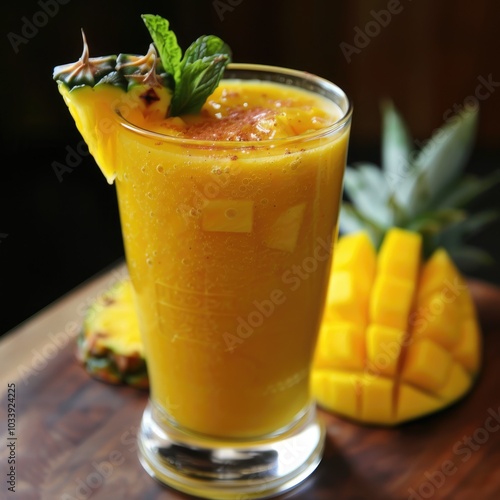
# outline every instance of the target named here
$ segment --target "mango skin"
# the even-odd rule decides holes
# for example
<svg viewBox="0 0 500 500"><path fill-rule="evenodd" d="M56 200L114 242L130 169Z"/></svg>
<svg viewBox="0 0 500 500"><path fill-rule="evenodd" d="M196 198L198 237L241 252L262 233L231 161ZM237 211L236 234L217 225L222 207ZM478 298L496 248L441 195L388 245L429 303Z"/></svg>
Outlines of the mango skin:
<svg viewBox="0 0 500 500"><path fill-rule="evenodd" d="M362 232L340 237L335 251L327 304L315 355L311 378L311 391L320 407L364 424L392 426L441 410L463 397L473 385L481 366L481 334L473 301L463 278L444 249L437 249L427 262L421 262L421 239L419 234L393 227L387 234L377 255L366 233Z"/></svg>

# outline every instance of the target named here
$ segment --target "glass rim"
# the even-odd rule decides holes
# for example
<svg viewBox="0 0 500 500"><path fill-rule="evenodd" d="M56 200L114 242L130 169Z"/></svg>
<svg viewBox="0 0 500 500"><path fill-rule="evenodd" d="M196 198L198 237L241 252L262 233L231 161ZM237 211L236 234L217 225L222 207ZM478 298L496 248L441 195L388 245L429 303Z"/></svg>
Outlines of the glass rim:
<svg viewBox="0 0 500 500"><path fill-rule="evenodd" d="M136 134L158 141L172 143L182 146L191 146L205 149L222 148L230 149L267 148L306 142L330 136L346 127L351 120L353 108L350 100L342 89L331 81L309 72L276 66L247 63L232 63L227 66L225 74L232 72L254 72L256 80L260 74L279 75L314 84L325 91L325 93L316 92L331 101L336 103L343 113L338 120L326 127L302 134L286 137L260 140L242 141L207 139L194 139L164 134L147 129L134 124L126 119L119 110L115 108L115 116L120 126ZM337 95L345 104L345 111L337 103L327 96L326 92ZM260 80L294 86L289 82L277 82L268 78ZM304 88L315 93L313 89ZM221 81L225 78L224 74Z"/></svg>

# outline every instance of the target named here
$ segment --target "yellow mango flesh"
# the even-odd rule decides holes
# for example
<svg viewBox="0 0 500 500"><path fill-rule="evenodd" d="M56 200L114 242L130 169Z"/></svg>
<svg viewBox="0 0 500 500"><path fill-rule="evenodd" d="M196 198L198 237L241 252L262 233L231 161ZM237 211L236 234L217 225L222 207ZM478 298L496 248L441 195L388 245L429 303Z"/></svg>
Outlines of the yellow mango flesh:
<svg viewBox="0 0 500 500"><path fill-rule="evenodd" d="M363 233L353 235L348 235L338 240L335 252L335 259L333 265L333 271L338 278L339 286L330 286L328 292L325 320L339 320L339 319L365 327L368 321L367 308L376 268L376 258L374 250L368 236Z"/></svg>
<svg viewBox="0 0 500 500"><path fill-rule="evenodd" d="M421 240L418 234L393 227L387 234L377 255L366 234L362 232L340 238L335 253L327 304L316 352L311 380L312 392L320 406L349 418L370 424L393 425L437 411L451 404L468 392L479 370L481 359L481 336L472 299L463 279L444 249L437 250L426 263L421 263Z"/></svg>

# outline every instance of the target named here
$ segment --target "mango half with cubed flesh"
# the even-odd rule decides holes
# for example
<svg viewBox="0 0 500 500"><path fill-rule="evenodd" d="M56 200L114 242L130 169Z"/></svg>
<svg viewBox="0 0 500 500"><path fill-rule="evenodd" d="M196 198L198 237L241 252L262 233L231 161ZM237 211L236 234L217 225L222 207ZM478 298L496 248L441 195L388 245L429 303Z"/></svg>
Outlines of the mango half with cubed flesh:
<svg viewBox="0 0 500 500"><path fill-rule="evenodd" d="M363 423L393 425L437 411L455 402L468 392L477 376L481 361L481 336L474 305L465 281L444 249L437 249L427 262L421 263L421 238L419 234L393 227L386 235L377 256L367 234L363 232L340 237L335 251L326 309L315 355L311 380L312 393L321 407Z"/></svg>

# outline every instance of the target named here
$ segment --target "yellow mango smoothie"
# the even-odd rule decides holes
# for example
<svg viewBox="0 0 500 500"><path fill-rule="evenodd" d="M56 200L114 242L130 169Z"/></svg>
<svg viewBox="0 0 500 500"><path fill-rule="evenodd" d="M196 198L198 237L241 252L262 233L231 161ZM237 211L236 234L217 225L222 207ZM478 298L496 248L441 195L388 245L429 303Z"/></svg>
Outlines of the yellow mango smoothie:
<svg viewBox="0 0 500 500"><path fill-rule="evenodd" d="M335 84L315 75L291 69L251 64L233 64L231 48L216 35L201 35L183 51L167 19L153 14L141 15L153 41L145 55L125 53L92 58L83 32L83 53L78 61L54 67L54 78L77 127L107 181L116 185L126 257L148 370L150 397L143 413L137 439L139 461L150 476L182 492L213 500L262 499L290 490L310 476L321 461L326 432L310 394L310 372L329 281L333 243L336 236L352 109L346 94ZM124 346L117 346L113 359L127 360Z"/></svg>
<svg viewBox="0 0 500 500"><path fill-rule="evenodd" d="M348 140L348 123L335 129L335 124L346 115L332 100L317 93L284 83L250 80L224 79L197 115L148 120L141 115L120 117L116 140L116 183L128 267L134 288L148 366L152 402L173 426L217 438L254 438L281 431L310 407L309 372L323 309L336 230Z"/></svg>

